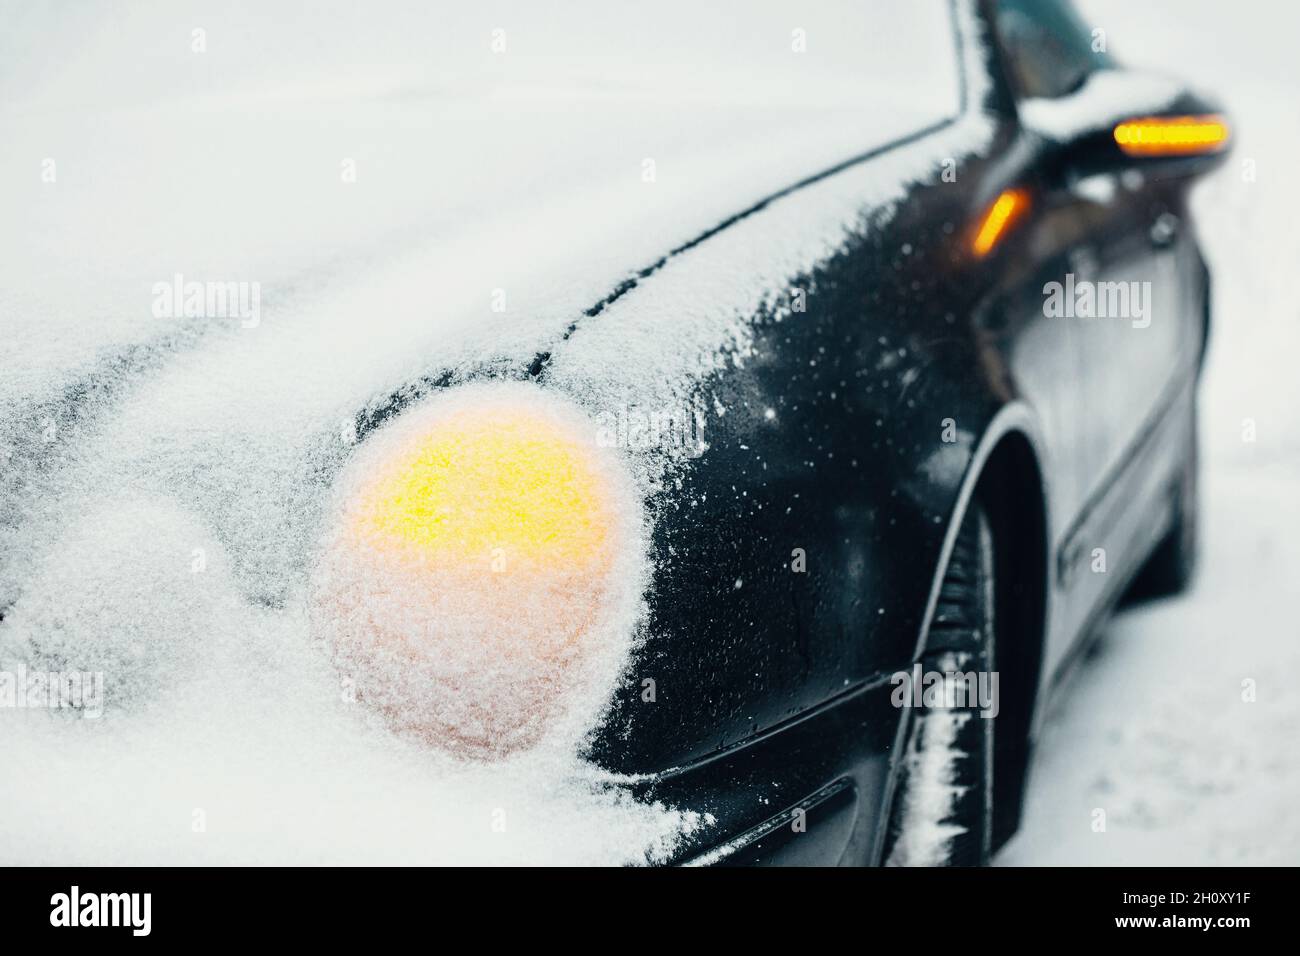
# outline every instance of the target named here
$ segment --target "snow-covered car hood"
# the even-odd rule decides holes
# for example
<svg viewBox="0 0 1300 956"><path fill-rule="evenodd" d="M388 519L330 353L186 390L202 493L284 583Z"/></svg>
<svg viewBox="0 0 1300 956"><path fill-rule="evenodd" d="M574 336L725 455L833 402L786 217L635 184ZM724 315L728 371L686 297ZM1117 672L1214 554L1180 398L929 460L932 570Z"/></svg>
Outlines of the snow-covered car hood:
<svg viewBox="0 0 1300 956"><path fill-rule="evenodd" d="M555 859L589 862L652 858L703 821L690 812L638 804L571 752L538 750L499 766L467 765L392 736L339 699L336 677L308 637L302 598L334 476L353 451L357 411L430 372L522 367L641 268L800 180L953 117L959 106L947 6L867 5L861 16L886 21L893 41L871 43L879 74L929 78L852 86L841 73L857 41L841 6L810 10L778 3L740 18L692 5L684 32L658 7L654 24L629 23L595 3L549 20L525 5L510 9L312 7L310 24L264 5L200 13L163 4L95 13L51 4L13 15L3 46L0 205L7 211L0 272L0 664L21 666L35 642L51 641L71 666L117 669L122 696L96 721L37 711L4 713L7 773L0 775L0 855L8 862ZM645 355L653 319L714 321L705 334L678 336L664 354L678 377L701 374L733 336L719 323L764 290L760 281L831 249L864 204L890 202L907 176L970 145L968 134L896 163L883 177L825 180L821 203L795 219L779 249L766 233L720 277L695 276L699 300L675 294L634 315L610 309L605 333L570 342L553 369L556 387L580 399L585 385L669 381ZM232 315L192 314L169 292L192 283L239 283L245 308ZM799 39L839 50L846 56L800 59ZM743 67L744 84L715 69L725 53ZM946 31L928 60L915 55L937 28ZM612 37L618 34L644 56L637 67ZM802 83L827 91L810 103Z"/></svg>

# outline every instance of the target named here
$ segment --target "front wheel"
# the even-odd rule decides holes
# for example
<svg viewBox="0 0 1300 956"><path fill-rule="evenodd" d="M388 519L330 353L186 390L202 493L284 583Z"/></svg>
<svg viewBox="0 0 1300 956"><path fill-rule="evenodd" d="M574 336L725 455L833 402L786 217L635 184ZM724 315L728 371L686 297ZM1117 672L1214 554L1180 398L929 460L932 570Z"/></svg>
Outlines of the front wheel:
<svg viewBox="0 0 1300 956"><path fill-rule="evenodd" d="M994 547L988 519L977 502L972 504L961 526L941 582L939 597L926 639L921 663L922 683L936 689L937 706L910 704L905 746L898 762L884 863L901 866L982 865L989 861L992 837L993 752L997 685L992 680L996 633L994 617Z"/></svg>

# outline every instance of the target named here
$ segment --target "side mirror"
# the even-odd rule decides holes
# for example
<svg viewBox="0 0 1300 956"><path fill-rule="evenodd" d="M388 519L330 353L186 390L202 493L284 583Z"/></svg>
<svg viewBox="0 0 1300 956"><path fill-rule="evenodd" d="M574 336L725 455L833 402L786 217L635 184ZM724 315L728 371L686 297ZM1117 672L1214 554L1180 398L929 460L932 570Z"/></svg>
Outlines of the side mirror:
<svg viewBox="0 0 1300 956"><path fill-rule="evenodd" d="M1232 135L1229 122L1220 105L1166 78L1120 69L1093 72L1076 92L1054 99L1027 100L1019 106L1022 126L1045 141L1049 169L1056 180L1066 185L1091 176L1138 171L1156 178L1179 178L1200 175L1220 165L1229 153Z"/></svg>

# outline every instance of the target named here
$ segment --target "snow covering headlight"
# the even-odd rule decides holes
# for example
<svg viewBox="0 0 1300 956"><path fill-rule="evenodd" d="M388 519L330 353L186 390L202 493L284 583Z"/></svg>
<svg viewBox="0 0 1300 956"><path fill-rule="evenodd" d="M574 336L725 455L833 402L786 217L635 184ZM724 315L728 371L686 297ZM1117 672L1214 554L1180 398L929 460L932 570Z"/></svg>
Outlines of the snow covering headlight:
<svg viewBox="0 0 1300 956"><path fill-rule="evenodd" d="M639 610L644 559L640 503L622 461L595 442L596 429L574 406L532 385L496 384L449 390L414 408L365 443L341 477L332 519L312 581L312 627L327 643L343 678L355 687L357 699L371 706L393 726L439 747L475 757L501 755L533 745L552 731L580 734L607 700L624 664Z"/></svg>

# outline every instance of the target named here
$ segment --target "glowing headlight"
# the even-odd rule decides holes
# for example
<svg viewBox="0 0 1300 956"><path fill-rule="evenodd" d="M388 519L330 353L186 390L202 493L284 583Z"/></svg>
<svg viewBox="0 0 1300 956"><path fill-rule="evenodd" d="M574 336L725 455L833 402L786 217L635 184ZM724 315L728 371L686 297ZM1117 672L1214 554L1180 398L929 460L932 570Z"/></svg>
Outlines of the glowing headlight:
<svg viewBox="0 0 1300 956"><path fill-rule="evenodd" d="M464 409L441 421L390 460L379 465L375 477L360 490L352 516L354 533L369 546L381 550L405 551L423 561L449 565L449 570L494 568L501 572L517 561L532 569L586 567L605 560L611 521L609 493L591 453L569 429L546 414L526 407L491 406Z"/></svg>
<svg viewBox="0 0 1300 956"><path fill-rule="evenodd" d="M530 385L473 386L436 396L367 441L341 479L336 512L313 582L313 626L328 641L343 677L355 682L357 695L398 728L457 753L499 755L528 746L565 719L589 720L591 703L603 703L622 666L639 603L641 575L640 508L621 463L595 442L595 429L571 406Z"/></svg>

